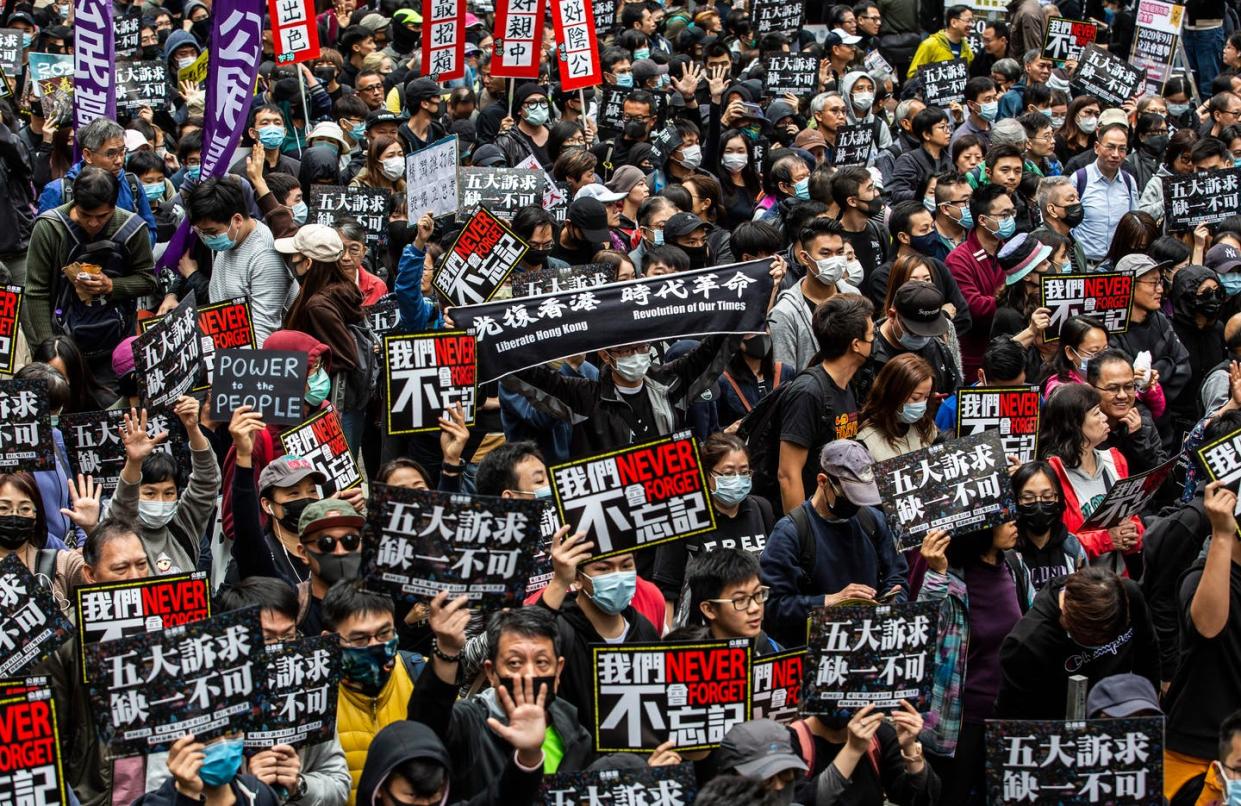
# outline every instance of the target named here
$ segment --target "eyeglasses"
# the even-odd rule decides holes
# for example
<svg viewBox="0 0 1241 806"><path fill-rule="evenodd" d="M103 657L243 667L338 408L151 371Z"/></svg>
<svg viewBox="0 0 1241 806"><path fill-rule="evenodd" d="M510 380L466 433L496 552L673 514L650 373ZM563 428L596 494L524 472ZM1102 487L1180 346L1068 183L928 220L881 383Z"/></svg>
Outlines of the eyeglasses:
<svg viewBox="0 0 1241 806"><path fill-rule="evenodd" d="M540 109L549 109L549 105L547 101L532 101L534 102L529 102L524 105L525 109L533 110Z"/></svg>
<svg viewBox="0 0 1241 806"><path fill-rule="evenodd" d="M1124 154L1128 152L1128 146L1124 144L1100 144L1100 148L1104 151L1111 153Z"/></svg>
<svg viewBox="0 0 1241 806"><path fill-rule="evenodd" d="M638 122L643 123L647 122L650 118L646 115L623 115L622 119L622 123Z"/></svg>
<svg viewBox="0 0 1241 806"><path fill-rule="evenodd" d="M126 150L123 148L116 148L101 152L98 152L103 158L113 160L122 157Z"/></svg>
<svg viewBox="0 0 1241 806"><path fill-rule="evenodd" d="M325 535L320 536L309 541L302 541L304 545L313 545L318 549L318 553L328 554L333 552L338 542L348 552L354 551L359 547L361 540L361 535L356 533L350 533L339 538Z"/></svg>
<svg viewBox="0 0 1241 806"><path fill-rule="evenodd" d="M1154 287L1162 285L1162 280L1159 278L1153 278L1155 279L1144 280L1140 280L1135 282L1136 285L1145 285L1149 286Z"/></svg>
<svg viewBox="0 0 1241 806"><path fill-rule="evenodd" d="M1135 395L1136 388L1136 384L1132 382L1125 384L1114 384L1106 386L1095 386L1096 389L1109 395L1116 397L1125 397Z"/></svg>
<svg viewBox="0 0 1241 806"><path fill-rule="evenodd" d="M17 515L23 517L37 517L37 511L35 507L32 503L23 503L14 510L11 506L5 505L0 507L0 516L6 516Z"/></svg>
<svg viewBox="0 0 1241 806"><path fill-rule="evenodd" d="M394 630L390 625L375 633L371 634L367 634L353 633L348 636L338 635L338 641L343 646L357 648L367 647L373 644L384 644L391 640L395 635Z"/></svg>
<svg viewBox="0 0 1241 806"><path fill-rule="evenodd" d="M359 85L356 89L356 92L362 93L363 92L367 92L382 91L383 85L382 81L364 87Z"/></svg>
<svg viewBox="0 0 1241 806"><path fill-rule="evenodd" d="M735 471L723 473L711 471L711 475L717 478L741 478L748 479L752 477L751 471Z"/></svg>
<svg viewBox="0 0 1241 806"><path fill-rule="evenodd" d="M1043 493L1044 494L1023 493L1019 498L1019 504L1048 503L1057 503L1059 499L1057 495L1053 492Z"/></svg>
<svg viewBox="0 0 1241 806"><path fill-rule="evenodd" d="M764 586L750 594L740 594L729 599L710 599L706 601L714 603L731 603L736 611L744 611L750 609L751 603L761 605L765 603L769 596L770 588Z"/></svg>

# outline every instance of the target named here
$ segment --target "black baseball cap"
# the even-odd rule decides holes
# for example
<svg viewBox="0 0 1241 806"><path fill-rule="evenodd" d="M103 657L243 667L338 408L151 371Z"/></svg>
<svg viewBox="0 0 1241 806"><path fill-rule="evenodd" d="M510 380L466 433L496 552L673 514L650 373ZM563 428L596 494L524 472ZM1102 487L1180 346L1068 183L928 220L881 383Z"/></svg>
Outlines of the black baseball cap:
<svg viewBox="0 0 1241 806"><path fill-rule="evenodd" d="M924 281L908 281L897 290L894 301L894 308L899 316L902 327L915 335L930 337L942 335L948 330L949 322L947 315L942 309L945 301L942 292L932 284Z"/></svg>
<svg viewBox="0 0 1241 806"><path fill-rule="evenodd" d="M706 229L707 223L694 213L686 212L679 212L668 219L664 226L664 233L665 239L674 239L683 237L701 228Z"/></svg>
<svg viewBox="0 0 1241 806"><path fill-rule="evenodd" d="M366 127L368 130L377 124L394 123L400 124L404 121L404 117L388 110L381 108L368 113L366 119Z"/></svg>
<svg viewBox="0 0 1241 806"><path fill-rule="evenodd" d="M583 230L586 240L592 244L605 244L610 242L607 212L602 203L591 197L582 197L574 200L569 206L567 220Z"/></svg>

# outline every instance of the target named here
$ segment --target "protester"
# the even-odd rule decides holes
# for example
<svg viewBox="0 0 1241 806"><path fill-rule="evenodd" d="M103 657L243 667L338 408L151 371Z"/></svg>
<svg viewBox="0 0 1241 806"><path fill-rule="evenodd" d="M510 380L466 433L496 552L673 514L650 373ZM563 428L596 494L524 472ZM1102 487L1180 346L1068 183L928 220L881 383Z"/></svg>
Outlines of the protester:
<svg viewBox="0 0 1241 806"><path fill-rule="evenodd" d="M1059 476L1049 463L1039 460L1022 464L1012 476L1012 484L1017 500L1017 541L1015 547L1029 570L1031 582L1035 590L1041 590L1051 580L1073 573L1086 565L1088 557L1079 540L1065 527L1062 519L1066 506L1064 493Z"/></svg>

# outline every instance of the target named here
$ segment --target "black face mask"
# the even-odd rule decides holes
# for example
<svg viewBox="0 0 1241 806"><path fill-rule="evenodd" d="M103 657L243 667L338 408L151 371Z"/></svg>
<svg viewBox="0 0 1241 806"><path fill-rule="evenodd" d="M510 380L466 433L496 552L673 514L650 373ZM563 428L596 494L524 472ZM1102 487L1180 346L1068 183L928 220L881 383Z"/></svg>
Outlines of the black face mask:
<svg viewBox="0 0 1241 806"><path fill-rule="evenodd" d="M0 547L11 551L19 549L34 537L37 522L35 518L15 515L0 516Z"/></svg>
<svg viewBox="0 0 1241 806"><path fill-rule="evenodd" d="M326 65L321 65L313 69L313 73L323 84L329 84L336 79L336 68Z"/></svg>
<svg viewBox="0 0 1241 806"><path fill-rule="evenodd" d="M1200 297L1195 297L1192 308L1198 313L1209 318L1214 318L1218 315L1222 307L1222 302L1214 297Z"/></svg>
<svg viewBox="0 0 1241 806"><path fill-rule="evenodd" d="M401 248L412 241L416 230L416 226L411 226L409 221L392 221L388 223L388 231L390 243Z"/></svg>
<svg viewBox="0 0 1241 806"><path fill-rule="evenodd" d="M157 40L161 50L167 40L172 32L172 28L159 30L157 32Z"/></svg>
<svg viewBox="0 0 1241 806"><path fill-rule="evenodd" d="M192 23L190 31L197 41L205 47L209 44L211 25L210 16L196 22Z"/></svg>
<svg viewBox="0 0 1241 806"><path fill-rule="evenodd" d="M160 45L156 44L151 45L146 45L141 47L141 56L143 60L154 60L159 58L162 50Z"/></svg>
<svg viewBox="0 0 1241 806"><path fill-rule="evenodd" d="M1029 534L1039 535L1047 533L1062 518L1065 507L1063 501L1051 502L1044 502L1040 501L1028 504L1022 503L1017 506L1017 523L1020 529Z"/></svg>
<svg viewBox="0 0 1241 806"><path fill-rule="evenodd" d="M547 693L544 705L545 710L550 708L555 699L555 676L534 676L531 681L534 695L537 699L539 692L546 683ZM519 681L517 677L498 676L500 683L515 703L514 686Z"/></svg>
<svg viewBox="0 0 1241 806"><path fill-rule="evenodd" d="M644 139L647 133L646 126L643 122L637 121L631 121L624 124L623 133L624 139L632 141L639 141Z"/></svg>
<svg viewBox="0 0 1241 806"><path fill-rule="evenodd" d="M771 335L761 334L763 335L756 335L743 341L741 345L741 349L744 354L753 358L764 358L770 352L772 345Z"/></svg>
<svg viewBox="0 0 1241 806"><path fill-rule="evenodd" d="M843 492L839 485L830 479L827 484L831 486L835 501L830 507L831 512L834 517L841 520L848 520L856 516L860 509L860 506L851 502Z"/></svg>
<svg viewBox="0 0 1241 806"><path fill-rule="evenodd" d="M308 506L316 500L308 498L290 501L280 504L284 511L284 515L279 517L278 521L285 530L295 534L299 532L299 523L301 515Z"/></svg>
<svg viewBox="0 0 1241 806"><path fill-rule="evenodd" d="M708 265L708 250L705 245L698 247L691 247L683 246L679 247L689 256L690 268L693 270L704 268Z"/></svg>
<svg viewBox="0 0 1241 806"><path fill-rule="evenodd" d="M532 248L527 251L524 259L526 263L541 267L545 267L549 258L551 253L551 249L536 249Z"/></svg>
<svg viewBox="0 0 1241 806"><path fill-rule="evenodd" d="M1082 221L1084 217L1084 210L1082 204L1080 202L1062 207L1064 211L1063 219L1064 223L1071 228L1077 227Z"/></svg>

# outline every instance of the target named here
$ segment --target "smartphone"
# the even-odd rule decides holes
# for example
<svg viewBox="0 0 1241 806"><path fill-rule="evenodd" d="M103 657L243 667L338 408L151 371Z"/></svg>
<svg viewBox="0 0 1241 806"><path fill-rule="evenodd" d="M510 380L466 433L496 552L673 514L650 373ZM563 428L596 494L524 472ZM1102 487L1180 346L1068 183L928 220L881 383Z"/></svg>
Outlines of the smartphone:
<svg viewBox="0 0 1241 806"><path fill-rule="evenodd" d="M742 102L742 108L743 114L747 117L758 119L764 119L764 114L761 106L760 105L748 102Z"/></svg>

